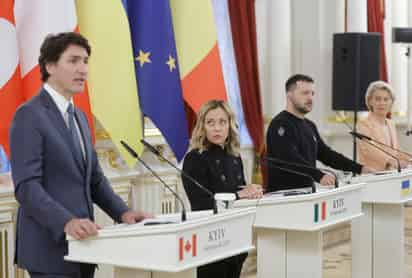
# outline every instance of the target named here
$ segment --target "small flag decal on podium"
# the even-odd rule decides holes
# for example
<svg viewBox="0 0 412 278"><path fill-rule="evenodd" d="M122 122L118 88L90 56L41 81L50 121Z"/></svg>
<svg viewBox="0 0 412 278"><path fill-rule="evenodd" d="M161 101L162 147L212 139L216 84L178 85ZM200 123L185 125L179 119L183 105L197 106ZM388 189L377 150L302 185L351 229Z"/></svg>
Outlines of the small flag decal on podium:
<svg viewBox="0 0 412 278"><path fill-rule="evenodd" d="M410 191L410 181L408 180L404 180L403 182L402 180L401 187L401 195L404 196L409 195Z"/></svg>
<svg viewBox="0 0 412 278"><path fill-rule="evenodd" d="M185 256L190 254L193 258L194 257L197 255L197 235L195 234L193 234L190 240L185 239L184 237L180 237L179 240L179 259L180 261L184 260Z"/></svg>
<svg viewBox="0 0 412 278"><path fill-rule="evenodd" d="M322 220L322 221L326 219L326 201L324 201L320 204L321 208L319 208L319 203L314 204L314 222L316 223Z"/></svg>

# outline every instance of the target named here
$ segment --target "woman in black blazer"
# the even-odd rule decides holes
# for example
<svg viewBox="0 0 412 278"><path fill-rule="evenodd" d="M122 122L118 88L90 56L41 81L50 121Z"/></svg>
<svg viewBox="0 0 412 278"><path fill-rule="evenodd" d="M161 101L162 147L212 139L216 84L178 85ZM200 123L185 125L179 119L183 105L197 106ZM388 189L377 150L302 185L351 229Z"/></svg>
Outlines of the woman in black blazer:
<svg viewBox="0 0 412 278"><path fill-rule="evenodd" d="M197 121L191 139L190 150L185 157L183 165L183 170L192 177L207 188L213 193L235 193L237 199L248 198L258 198L262 197L262 191L260 186L252 184L247 185L244 177L242 160L239 152L240 146L234 113L224 101L216 100L212 100L203 105L199 111ZM214 277L225 278L236 278L240 277L242 265L247 256L247 252L239 255L199 267L197 271L198 278ZM193 211L200 210L212 209L213 205L213 201L208 194L203 191L196 186L189 180L182 177L184 187Z"/></svg>

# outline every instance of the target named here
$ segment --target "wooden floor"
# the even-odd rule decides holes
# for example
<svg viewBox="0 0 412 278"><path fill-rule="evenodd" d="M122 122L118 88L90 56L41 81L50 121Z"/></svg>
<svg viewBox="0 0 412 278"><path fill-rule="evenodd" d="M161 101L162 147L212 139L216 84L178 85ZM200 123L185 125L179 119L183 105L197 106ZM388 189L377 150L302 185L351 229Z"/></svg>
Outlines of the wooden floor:
<svg viewBox="0 0 412 278"><path fill-rule="evenodd" d="M345 242L337 245L324 250L323 273L323 278L351 278L351 244L350 240ZM407 278L412 278L412 207L407 207L405 213L405 255ZM255 278L257 273L253 273L248 275L243 275L242 278Z"/></svg>

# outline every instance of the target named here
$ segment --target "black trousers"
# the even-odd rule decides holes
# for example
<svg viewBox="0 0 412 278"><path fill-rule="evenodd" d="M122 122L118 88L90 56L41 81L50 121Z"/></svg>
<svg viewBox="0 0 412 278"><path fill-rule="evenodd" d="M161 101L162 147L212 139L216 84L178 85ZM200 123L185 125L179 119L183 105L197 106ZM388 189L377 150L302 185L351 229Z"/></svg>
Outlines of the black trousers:
<svg viewBox="0 0 412 278"><path fill-rule="evenodd" d="M80 273L68 274L59 274L49 273L29 272L31 278L93 278L94 276L95 269L95 265L85 264L80 264Z"/></svg>
<svg viewBox="0 0 412 278"><path fill-rule="evenodd" d="M197 268L197 278L239 278L241 273L242 267L244 262L247 257L248 253L243 253L238 255L231 257L218 261L205 265L201 266Z"/></svg>

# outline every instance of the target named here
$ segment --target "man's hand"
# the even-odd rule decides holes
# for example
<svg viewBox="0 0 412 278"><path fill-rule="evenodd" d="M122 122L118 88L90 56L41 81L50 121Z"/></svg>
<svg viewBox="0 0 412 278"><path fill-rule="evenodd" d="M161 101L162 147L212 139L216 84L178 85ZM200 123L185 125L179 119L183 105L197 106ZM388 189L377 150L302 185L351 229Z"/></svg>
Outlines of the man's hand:
<svg viewBox="0 0 412 278"><path fill-rule="evenodd" d="M254 184L250 184L246 186L241 190L237 192L239 199L256 199L264 197L263 196L262 186Z"/></svg>
<svg viewBox="0 0 412 278"><path fill-rule="evenodd" d="M85 239L91 236L93 236L97 235L98 231L101 227L89 219L86 218L82 219L78 218L74 218L65 224L64 231L67 234L78 240Z"/></svg>
<svg viewBox="0 0 412 278"><path fill-rule="evenodd" d="M325 176L324 174L320 181L320 184L327 186L328 185L335 185L336 179L335 181L335 176L329 174L325 174Z"/></svg>
<svg viewBox="0 0 412 278"><path fill-rule="evenodd" d="M153 218L153 215L148 213L133 211L134 210L131 210L127 211L121 215L121 220L123 223L132 224L142 221L144 219L149 218Z"/></svg>

